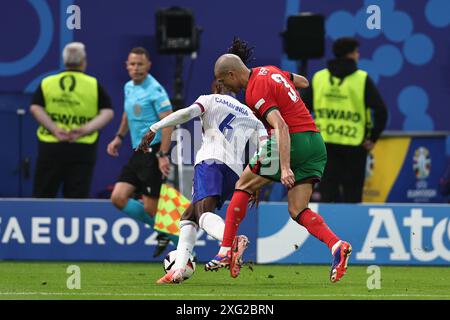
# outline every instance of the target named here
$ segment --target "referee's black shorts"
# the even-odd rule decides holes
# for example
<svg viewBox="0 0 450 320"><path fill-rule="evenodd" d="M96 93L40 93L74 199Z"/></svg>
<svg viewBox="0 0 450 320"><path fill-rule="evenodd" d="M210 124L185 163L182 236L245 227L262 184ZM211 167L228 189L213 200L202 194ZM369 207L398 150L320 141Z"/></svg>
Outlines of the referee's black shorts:
<svg viewBox="0 0 450 320"><path fill-rule="evenodd" d="M159 197L161 185L163 181L163 176L159 168L159 163L155 153L160 149L160 144L151 145L151 152L145 153L139 150L134 152L127 164L123 167L119 177L118 182L126 182L136 187L136 193L152 197Z"/></svg>

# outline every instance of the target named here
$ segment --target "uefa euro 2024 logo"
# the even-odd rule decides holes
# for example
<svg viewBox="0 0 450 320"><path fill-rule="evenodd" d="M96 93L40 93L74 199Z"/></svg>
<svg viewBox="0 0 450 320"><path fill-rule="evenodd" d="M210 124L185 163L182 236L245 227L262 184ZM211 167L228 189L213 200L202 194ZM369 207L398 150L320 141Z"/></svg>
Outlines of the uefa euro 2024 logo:
<svg viewBox="0 0 450 320"><path fill-rule="evenodd" d="M420 179L424 179L428 177L430 173L431 164L431 160L429 150L424 147L420 147L415 151L413 159L413 169L417 178Z"/></svg>
<svg viewBox="0 0 450 320"><path fill-rule="evenodd" d="M373 154L368 152L366 164L365 177L366 179L372 177L374 173L375 165L375 159Z"/></svg>

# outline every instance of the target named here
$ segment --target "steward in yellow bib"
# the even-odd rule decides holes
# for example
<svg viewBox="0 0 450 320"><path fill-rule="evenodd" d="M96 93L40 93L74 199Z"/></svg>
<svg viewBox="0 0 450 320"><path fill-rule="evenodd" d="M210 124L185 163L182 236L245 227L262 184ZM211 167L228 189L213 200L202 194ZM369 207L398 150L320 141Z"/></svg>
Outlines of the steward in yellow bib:
<svg viewBox="0 0 450 320"><path fill-rule="evenodd" d="M66 70L57 74L49 76L43 79L33 96L30 111L39 123L37 131L38 145L38 157L36 165L33 193L33 197L55 198L61 185L63 186L63 197L68 198L85 198L89 196L92 173L95 164L97 143L100 129L113 119L113 112L110 98L95 78L85 74L86 60L84 45L80 43L70 43L64 48L63 55Z"/></svg>
<svg viewBox="0 0 450 320"><path fill-rule="evenodd" d="M328 67L315 73L312 79L311 86L303 92L302 99L314 114L315 122L319 129L326 144L328 157L328 162L319 189L322 202L361 202L365 175L367 152L371 150L385 127L387 118L387 109L380 95L373 82L366 72L357 68L357 63L359 59L358 42L352 38L340 38L334 44L332 49L337 58L328 62Z"/></svg>

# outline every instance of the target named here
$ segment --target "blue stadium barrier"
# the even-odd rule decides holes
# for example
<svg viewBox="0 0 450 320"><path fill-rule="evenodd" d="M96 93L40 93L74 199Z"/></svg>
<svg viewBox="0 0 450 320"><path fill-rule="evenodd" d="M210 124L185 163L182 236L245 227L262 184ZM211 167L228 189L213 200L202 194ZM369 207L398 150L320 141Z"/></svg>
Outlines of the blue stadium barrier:
<svg viewBox="0 0 450 320"><path fill-rule="evenodd" d="M331 229L340 237L350 242L353 248L353 252L350 260L352 264L382 264L405 265L450 265L450 205L413 204L415 205L392 204L386 205L310 204L311 209L321 214ZM326 246L312 236L289 217L286 204L262 204L258 213L259 219L258 228L257 263L300 264L331 263L331 255Z"/></svg>
<svg viewBox="0 0 450 320"><path fill-rule="evenodd" d="M143 225L127 217L105 200L62 200L0 199L0 260L126 261L160 261L162 257L152 259L152 253L156 244L156 233ZM344 239L350 241L353 247L351 264L436 265L450 265L450 205L417 204L413 205L391 204L387 205L311 204L311 209L320 213L334 232ZM239 234L246 234L250 240L250 246L245 255L247 260L259 263L290 264L330 264L331 258L329 251L324 244L310 236L305 229L294 222L289 216L286 203L261 203L259 209L249 211L239 230ZM200 261L206 261L217 253L218 243L201 232L195 249ZM219 213L223 216L226 209L226 204Z"/></svg>
<svg viewBox="0 0 450 320"><path fill-rule="evenodd" d="M164 257L153 258L152 254L155 248L157 233L144 224L133 220L114 207L108 200L51 200L21 199L0 199L0 260L49 260L72 261L161 261ZM218 242L200 231L195 250L200 261L206 261L215 256L218 250ZM251 240L248 259L256 260L256 214L249 214L240 231L244 232ZM165 253L176 248L171 244ZM224 205L222 212L227 209Z"/></svg>

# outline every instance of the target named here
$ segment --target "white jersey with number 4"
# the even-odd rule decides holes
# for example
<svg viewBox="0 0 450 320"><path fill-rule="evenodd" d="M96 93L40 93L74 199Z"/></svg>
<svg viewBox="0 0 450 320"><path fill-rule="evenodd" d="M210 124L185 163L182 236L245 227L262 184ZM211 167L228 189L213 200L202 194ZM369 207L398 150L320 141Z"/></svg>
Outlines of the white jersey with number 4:
<svg viewBox="0 0 450 320"><path fill-rule="evenodd" d="M201 119L203 135L202 143L201 147L197 153L195 164L209 159L218 160L224 163L240 176L243 170L244 153L246 145L249 140L255 145L258 145L260 140L267 136L266 130L261 122L256 118L251 110L245 105L241 103L236 99L228 95L213 94L209 95L203 95L198 98L194 104L198 105L202 109Z"/></svg>

